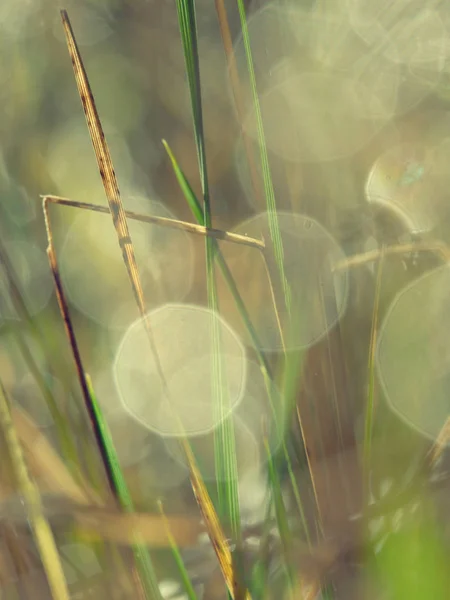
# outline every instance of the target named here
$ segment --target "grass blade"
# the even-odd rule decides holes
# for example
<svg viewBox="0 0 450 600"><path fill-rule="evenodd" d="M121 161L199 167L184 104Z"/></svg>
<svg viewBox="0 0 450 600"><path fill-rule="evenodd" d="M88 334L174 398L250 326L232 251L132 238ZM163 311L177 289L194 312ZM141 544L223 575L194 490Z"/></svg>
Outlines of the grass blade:
<svg viewBox="0 0 450 600"><path fill-rule="evenodd" d="M276 411L273 400L273 377L268 363L261 349L261 345L256 331L252 323L251 318L240 294L232 274L215 239L214 238L216 258L220 269L238 309L240 315L252 341L253 345L264 379L269 400L272 406L272 410ZM295 396L298 384L298 375L301 371L305 354L301 352L286 354L286 359L282 374L282 388L285 401L286 414L290 414L295 407ZM163 139L163 144L167 152L180 187L194 216L203 225L203 215L200 204L185 175L179 165L168 143ZM291 461L284 443L282 451L289 468ZM294 492L299 509L301 505L300 496L296 488ZM274 412L276 423L279 423L279 416ZM295 320L294 327L300 326ZM289 425L287 419L283 426Z"/></svg>
<svg viewBox="0 0 450 600"><path fill-rule="evenodd" d="M28 471L17 434L14 428L10 410L3 385L0 380L0 424L7 446L12 466L18 487L27 504L28 514L36 543L42 562L53 600L69 600L70 596L59 555L51 528L42 511L40 494L38 489L29 476Z"/></svg>
<svg viewBox="0 0 450 600"><path fill-rule="evenodd" d="M265 447L267 455L269 478L271 485L272 494L277 524L280 535L283 551L286 570L291 591L295 588L295 579L289 559L292 542L292 537L289 528L286 510L281 490L281 486L278 473L273 461L268 444L267 437L265 437Z"/></svg>
<svg viewBox="0 0 450 600"><path fill-rule="evenodd" d="M124 477L120 467L118 458L109 429L104 419L99 405L96 398L89 376L86 373L86 379L90 396L93 412L100 431L111 476L114 482L115 493L120 505L124 511L130 513L134 512L133 502ZM138 568L142 584L147 598L162 598L160 592L154 568L149 554L140 537L138 530L135 529L133 537L135 541L133 545L133 552Z"/></svg>
<svg viewBox="0 0 450 600"><path fill-rule="evenodd" d="M276 426L285 426L279 418L273 400L273 381L271 371L266 359L260 348L261 346L256 331L253 326L250 316L240 295L237 286L218 245L217 240L213 239L215 245L216 259L237 306L242 319L252 340L257 358L263 375L269 399L274 415ZM167 142L163 141L165 147L172 164L176 177L194 216L203 225L203 215L200 204L187 179L177 162ZM289 386L283 381L284 392L289 398L288 405L294 396L295 388L298 378L298 368L301 363L296 354L296 360L289 362L291 369L282 371L288 376ZM261 573L256 574L255 579L261 579L263 575L265 559L263 555L265 546L263 542L259 564ZM292 468L286 445L283 442L281 452L292 475ZM293 478L294 493L301 513L302 514L300 495Z"/></svg>
<svg viewBox="0 0 450 600"><path fill-rule="evenodd" d="M76 82L86 119L94 151L118 240L119 245L122 250L122 255L139 312L145 326L150 345L164 389L167 391L167 384L162 369L148 319L146 315L144 295L135 256L134 249L129 230L109 149L106 140L85 69L76 42L67 12L62 10L61 15L68 48L71 58Z"/></svg>
<svg viewBox="0 0 450 600"><path fill-rule="evenodd" d="M364 429L363 455L365 479L365 493L366 503L369 499L369 485L372 438L373 422L375 406L375 358L377 342L379 308L382 278L382 271L384 259L384 254L382 251L378 265L375 292L372 320L369 351L368 372L368 393Z"/></svg>
<svg viewBox="0 0 450 600"><path fill-rule="evenodd" d="M217 480L226 483L218 485L219 508L224 516L230 521L232 533L235 540L240 544L241 534L239 504L237 485L237 469L234 430L232 420L226 418L225 400L226 388L225 373L221 362L220 343L220 333L217 320L213 318L211 331L213 352L212 386L213 392L213 409L218 412L220 425L214 432L214 446ZM190 93L194 132L203 197L203 225L209 229L212 225L212 217L207 170L201 92L195 5L194 0L177 0L177 12L185 59L186 69ZM214 312L218 312L218 299L214 268L215 248L212 238L206 237L206 269L208 306Z"/></svg>
<svg viewBox="0 0 450 600"><path fill-rule="evenodd" d="M228 286L238 309L241 317L251 339L266 382L272 380L271 368L261 350L261 345L256 331L252 323L251 318L240 294L238 288L218 245L216 241L214 250L217 262L224 278ZM168 143L163 139L163 144L166 150L172 165L176 178L192 212L194 217L200 225L204 226L204 218L201 206L184 173L180 167Z"/></svg>
<svg viewBox="0 0 450 600"><path fill-rule="evenodd" d="M260 182L255 164L253 151L250 140L243 126L245 118L244 106L241 87L235 55L233 49L233 44L224 0L215 0L215 4L225 53L227 60L229 71L229 77L240 124L244 148L249 166L250 176L256 205L260 204L258 199L262 198L262 192L260 188Z"/></svg>
<svg viewBox="0 0 450 600"><path fill-rule="evenodd" d="M184 53L187 76L189 86L195 138L204 205L204 223L206 227L211 227L211 212L206 157L201 94L199 60L198 50L195 5L194 0L176 0L179 26L181 35Z"/></svg>
<svg viewBox="0 0 450 600"><path fill-rule="evenodd" d="M189 600L197 600L197 596L194 589L190 578L185 566L177 543L174 537L172 528L163 510L162 503L159 502L158 506L165 525L167 534L174 558L180 573L183 583L186 592Z"/></svg>
<svg viewBox="0 0 450 600"><path fill-rule="evenodd" d="M124 215L129 219L184 231L197 235L214 237L216 239L252 247L262 250L264 249L264 242L247 236L212 228L207 228L202 225L198 225L193 223L152 215L146 215L126 210ZM107 214L111 213L109 208L104 206L81 202L67 198L51 195L43 195L41 197L46 205L49 203L85 210ZM203 223L203 217L202 210L199 203L197 203L201 216L198 221ZM167 151L171 153L167 145ZM175 162L176 167L179 168L177 163Z"/></svg>
<svg viewBox="0 0 450 600"><path fill-rule="evenodd" d="M227 540L219 521L215 510L209 495L196 464L194 456L187 440L182 439L181 442L189 464L192 487L206 526L207 531L214 549L228 590L233 600L237 600L240 596L241 591L239 584L236 580L232 554L229 548ZM248 590L245 590L244 596L245 600L251 600Z"/></svg>
<svg viewBox="0 0 450 600"><path fill-rule="evenodd" d="M124 261L141 315L145 315L145 306L143 292L138 271L133 247L121 199L118 185L111 157L86 73L76 42L67 12L62 10L61 15L68 48L72 62L76 83L83 107L100 174L102 180L120 247L121 247Z"/></svg>
<svg viewBox="0 0 450 600"><path fill-rule="evenodd" d="M383 252L385 256L390 255L407 255L414 252L429 252L434 254L446 262L450 259L450 249L447 244L441 241L428 241L424 242L415 242L411 244L401 244L389 246L382 249L376 249L352 256L338 263L334 267L334 271L337 271L366 264L378 260Z"/></svg>
<svg viewBox="0 0 450 600"><path fill-rule="evenodd" d="M275 261L278 269L278 273L281 281L281 286L288 315L291 313L291 291L285 275L284 266L284 254L280 230L277 216L274 190L272 181L262 118L258 95L250 42L246 18L245 8L243 0L237 0L240 18L243 39L247 63L247 67L252 91L254 113L257 125L258 137L266 203L269 222L269 229L273 245Z"/></svg>

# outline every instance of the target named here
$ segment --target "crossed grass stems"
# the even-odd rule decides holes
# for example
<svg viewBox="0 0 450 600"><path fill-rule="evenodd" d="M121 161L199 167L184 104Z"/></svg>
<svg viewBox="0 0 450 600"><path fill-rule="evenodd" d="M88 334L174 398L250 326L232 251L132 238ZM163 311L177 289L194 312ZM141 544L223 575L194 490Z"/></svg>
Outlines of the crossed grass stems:
<svg viewBox="0 0 450 600"><path fill-rule="evenodd" d="M411 499L411 493L418 493L420 477L437 463L450 437L450 418L442 429L437 439L417 472L416 478L400 493L390 494L376 506L367 507L366 512L358 515L357 519L369 518L395 511L400 506ZM207 237L252 247L263 255L266 249L265 241L217 229L204 227L193 223L151 215L146 215L126 210L125 218L164 227L181 230L189 234ZM446 261L450 258L450 249L442 242L425 243L417 242L412 244L399 244L348 257L332 266L334 271L358 267L373 262L380 261L389 255L405 256L419 252L429 252ZM110 213L109 207L87 203L52 195L46 195L42 197L49 244L48 252L54 276L57 281L56 286L60 288L58 294L66 324L72 332L69 337L74 336L67 303L62 287L53 246L53 238L50 217L50 205L57 205L106 214ZM310 565L312 560L324 568L330 569L339 558L339 549L335 548L331 554L326 551L326 546L306 549L306 545L303 549L304 564ZM444 480L438 480L434 483L438 488ZM268 285L272 285L270 281L270 273L267 269ZM71 342L72 352L74 348L74 337ZM167 522L170 531L170 518ZM302 549L297 545L297 550Z"/></svg>
<svg viewBox="0 0 450 600"><path fill-rule="evenodd" d="M268 246L264 241L212 228L211 215L207 213L209 198L203 152L201 119L198 64L196 60L195 13L192 2L179 0L177 4L184 44L187 67L190 77L195 129L205 208L204 213L167 143L164 143L176 176L198 224L124 211L111 159L87 77L66 12L62 10L62 19L77 84L109 206L104 207L52 195L43 195L43 207L49 245L47 251L61 313L72 352L85 404L100 452L111 494L122 513L144 517L135 512L116 454L88 376L84 369L58 268L50 219L50 205L55 204L112 215L136 302L151 342L151 326L145 312L145 303L126 219L182 230L191 235L204 235L212 266L208 282L214 293L214 263L217 262L229 286L254 345L266 381L269 400L273 377L263 353L258 350L258 337L232 276L218 247L218 240L250 246L261 254L266 266L267 276L282 340L282 330L278 313L280 298L286 300L289 293L279 262L282 258L282 246L276 258L279 273L271 271L267 258ZM50 527L40 505L38 490L26 476L26 465L20 453L20 440L15 438L6 396L2 387L0 418L8 443L8 450L16 473L19 489L26 498L30 514L30 520L52 595L55 600L65 600L69 594ZM248 587L239 575L238 554L230 551L226 536L197 466L187 439L181 435L181 445L187 457L192 485L206 529L217 556L223 577L231 597L235 600L251 597ZM313 546L309 543L295 542L296 561L305 598L314 598L326 580L328 571L339 559L342 548L331 549L320 544ZM436 463L446 444L449 428L446 424L436 442L421 464L413 481L400 493L392 493L375 506L367 506L357 519L364 519L395 510L421 489L422 476ZM142 598L160 598L159 588L144 536L139 534L139 524L144 521L127 521L134 534L127 537L133 548L137 591ZM405 255L416 252L433 252L448 262L450 252L444 243L436 242L393 246L351 257L333 266L333 270L347 269L378 260L390 254ZM287 563L292 559L293 545L286 527L283 502L280 493L275 464L269 455L269 482L272 487L271 502L274 506L283 546L283 555ZM237 75L223 0L215 0L238 111L242 118L242 106ZM194 600L195 594L173 533L170 518L166 518L160 505L160 510L168 541L190 600ZM2 250L0 256L9 280L15 303L21 316L30 321L11 275L13 270ZM266 197L272 194L263 135L260 140ZM262 194L255 175L254 158L246 145L251 175L256 196ZM374 312L369 371L373 375L377 316ZM291 479L300 513L302 509L300 497L290 470ZM271 234L276 225L276 213L268 200L269 213L275 221L271 223ZM237 523L234 542L240 550L241 532ZM282 452L291 470L290 459L283 437ZM372 415L369 401L366 422L369 431ZM365 457L370 463L370 444L365 445ZM267 550L268 536L263 534L262 550ZM44 388L36 369L32 370L40 387ZM317 568L311 580L311 559ZM310 476L314 486L314 470L309 463ZM238 2L242 19L243 3ZM32 360L29 355L25 360L32 366ZM157 347L151 348L157 358ZM245 13L242 27L245 34ZM276 237L272 241L276 252ZM297 415L301 429L301 415ZM52 411L58 415L57 407Z"/></svg>
<svg viewBox="0 0 450 600"><path fill-rule="evenodd" d="M263 254L266 248L264 241L183 221L138 213L131 211L125 211L126 218L164 227L182 230L190 234L203 236L252 247ZM409 501L413 492L419 492L419 477L427 470L432 468L438 461L447 443L450 432L450 421L444 425L437 440L424 461L425 470L419 469L415 480L399 494L388 496L376 506L372 506L358 516L360 520L395 511L400 505ZM336 271L359 266L382 259L388 255L406 255L416 252L431 252L446 260L449 258L449 248L441 242L429 243L418 243L396 245L350 257L332 266ZM42 197L49 244L49 254L57 287L61 287L58 294L66 324L74 336L67 305L61 283L56 262L51 258L54 257L53 240L49 210L52 204L107 214L111 211L108 207L81 202L53 195L47 195ZM322 577L339 560L340 548L319 545L315 548L296 546L300 552L300 563L304 560L304 565L319 567L323 570ZM170 519L167 519L168 543L176 546L176 541L170 533ZM73 337L71 341L72 350L77 347ZM194 458L191 456L188 462L192 465ZM436 487L444 482L437 480ZM341 550L347 552L347 547ZM269 279L271 273L267 272Z"/></svg>

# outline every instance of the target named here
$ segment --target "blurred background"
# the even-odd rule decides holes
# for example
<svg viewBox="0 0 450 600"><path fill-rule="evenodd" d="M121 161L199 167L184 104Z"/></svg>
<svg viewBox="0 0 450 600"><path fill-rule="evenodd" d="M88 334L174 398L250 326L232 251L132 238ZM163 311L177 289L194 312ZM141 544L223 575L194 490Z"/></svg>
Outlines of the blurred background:
<svg viewBox="0 0 450 600"><path fill-rule="evenodd" d="M447 254L428 250L385 255L378 289L378 261L363 259L354 267L348 259L394 245L434 247L450 242L448 189L450 181L450 6L433 0L319 0L275 1L251 0L246 3L250 39L272 177L290 281L303 297L298 307L308 325L300 337L289 340L288 350L302 355L296 399L306 427L308 452L317 464L317 483L330 531L358 509L357 451L362 442L369 376L367 371L374 300L379 293L374 479L379 495L436 440L448 414L449 341L443 333L449 320ZM46 254L47 243L40 194L54 194L82 202L107 205L74 78L58 10L66 8L81 52L111 152L125 209L193 222L161 140L166 139L197 195L201 193L187 82L175 0L1 0L0 15L0 377L13 402L25 409L60 454L62 446L44 396L50 391L79 432L78 446L94 447L56 300ZM153 387L152 368L142 364L138 314L109 215L52 205L50 211L58 260L83 360L106 416L137 508L147 510L162 496L167 510L196 515L185 462L167 427L167 414L150 415L142 407L143 390ZM173 370L175 388L197 397L186 413L206 481L214 481L212 430L217 424L201 418L209 401L209 366L204 237L131 220L129 224L149 310L155 311L160 348ZM240 82L244 120L240 123L214 1L196 0L203 107L213 226L268 240L257 129L236 2L225 2ZM264 441L258 417L270 414L261 374L226 286L219 279L220 326L226 339L227 367L235 400L228 408L236 428L242 510L248 523L261 522L265 511ZM279 364L281 352L264 265L256 249L222 243L221 247L258 328L271 365ZM354 575L335 584L342 594L356 598L362 582ZM12 272L27 313L19 311L8 272ZM100 470L99 457L92 452L83 471ZM39 376L32 375L22 347L26 347ZM252 175L244 141L253 154L256 173ZM293 442L301 446L298 424L292 423ZM198 308L192 327L184 329L194 306ZM270 449L275 452L281 440L273 433ZM375 525L380 550L383 537ZM190 381L189 371L202 376Z"/></svg>

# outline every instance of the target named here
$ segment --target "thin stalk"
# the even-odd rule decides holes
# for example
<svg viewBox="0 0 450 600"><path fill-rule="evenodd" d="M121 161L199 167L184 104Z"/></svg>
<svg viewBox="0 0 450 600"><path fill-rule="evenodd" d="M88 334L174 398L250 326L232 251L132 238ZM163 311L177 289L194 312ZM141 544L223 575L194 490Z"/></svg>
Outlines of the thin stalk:
<svg viewBox="0 0 450 600"><path fill-rule="evenodd" d="M158 501L158 507L165 526L169 542L174 558L182 579L185 590L189 600L198 600L189 575L187 571L178 546L173 534L170 523L165 514L163 508L161 501Z"/></svg>
<svg viewBox="0 0 450 600"><path fill-rule="evenodd" d="M149 321L146 312L143 290L132 242L113 164L87 75L66 10L61 10L61 17L78 91L83 108L100 175L102 180L118 242L138 309L144 324L152 353L154 357L158 372L165 391L168 389Z"/></svg>
<svg viewBox="0 0 450 600"><path fill-rule="evenodd" d="M258 136L267 210L269 221L269 228L273 246L275 260L281 282L281 286L288 315L291 313L291 290L285 274L284 265L284 253L276 208L275 195L271 175L262 117L258 95L249 35L246 18L245 8L243 0L237 0L248 71L252 93L254 114L257 124Z"/></svg>
<svg viewBox="0 0 450 600"><path fill-rule="evenodd" d="M259 179L256 168L254 155L249 137L246 132L244 127L245 115L244 104L242 96L242 90L238 72L231 34L224 0L215 0L216 10L221 33L222 41L228 65L230 82L238 116L244 147L249 167L252 186L256 205L260 204L258 199L262 198L262 192Z"/></svg>
<svg viewBox="0 0 450 600"><path fill-rule="evenodd" d="M264 443L267 456L269 478L270 479L276 518L281 541L284 558L284 564L288 578L290 589L292 591L295 585L295 578L290 561L290 557L292 542L292 538L289 527L286 510L281 490L281 486L277 470L275 468L270 451L267 439L265 436Z"/></svg>
<svg viewBox="0 0 450 600"><path fill-rule="evenodd" d="M378 320L382 279L382 271L384 254L382 253L378 266L372 320L369 351L368 372L368 394L365 419L364 432L364 442L363 453L365 481L364 488L364 496L367 505L369 502L369 490L371 453L372 443L372 435L375 405L375 361L378 327Z"/></svg>
<svg viewBox="0 0 450 600"><path fill-rule="evenodd" d="M263 241L257 239L242 235L212 228L207 228L201 225L153 215L145 215L131 211L125 210L125 215L129 219L157 225L163 227L180 230L205 237L212 237L218 240L239 244L255 248L259 250L263 250L265 246ZM41 197L45 203L50 203L85 210L107 214L110 214L110 209L104 206L81 202L53 195L43 195Z"/></svg>
<svg viewBox="0 0 450 600"><path fill-rule="evenodd" d="M345 270L350 267L354 267L366 264L380 259L382 254L385 256L390 255L406 255L415 252L430 252L435 253L441 257L446 263L450 258L450 248L443 242L440 241L436 242L418 242L410 244L404 244L384 247L383 249L378 249L355 255L347 258L334 265L333 271Z"/></svg>

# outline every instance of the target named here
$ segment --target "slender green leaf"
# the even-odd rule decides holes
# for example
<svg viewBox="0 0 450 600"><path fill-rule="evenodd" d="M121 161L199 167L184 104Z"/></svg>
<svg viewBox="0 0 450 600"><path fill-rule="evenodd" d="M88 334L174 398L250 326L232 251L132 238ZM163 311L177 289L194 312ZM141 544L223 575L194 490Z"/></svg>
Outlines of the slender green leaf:
<svg viewBox="0 0 450 600"><path fill-rule="evenodd" d="M129 513L134 513L134 507L133 502L120 466L118 458L109 429L103 417L101 409L95 395L89 375L85 374L91 399L94 414L98 424L98 428L101 433L103 440L107 458L115 485L118 500L123 510ZM136 544L132 547L143 586L148 599L162 599L154 567L148 551L140 537L139 531L136 530L134 535Z"/></svg>
<svg viewBox="0 0 450 600"><path fill-rule="evenodd" d="M166 528L168 538L176 564L179 570L182 581L189 600L197 600L197 596L194 589L189 575L186 568L178 546L171 529L170 524L163 510L162 503L158 501L158 506Z"/></svg>
<svg viewBox="0 0 450 600"><path fill-rule="evenodd" d="M259 146L267 210L269 219L269 229L273 245L274 253L288 314L291 312L291 292L290 287L285 275L284 264L284 254L281 236L276 209L274 189L270 171L269 161L259 100L258 95L249 35L246 18L245 8L243 0L237 0L248 71L252 92L254 116L257 124Z"/></svg>
<svg viewBox="0 0 450 600"><path fill-rule="evenodd" d="M237 469L233 421L226 418L226 398L227 388L220 349L221 345L219 327L216 319L212 319L212 329L213 365L212 372L213 406L218 415L221 425L214 431L215 460L217 477L218 485L219 510L230 522L233 535L237 541L241 537L238 493L237 486ZM177 0L177 11L185 59L186 69L190 92L194 131L203 197L203 224L208 228L212 227L212 214L210 200L206 159L206 152L202 106L195 5L194 0ZM215 247L213 238L206 237L206 266L208 306L214 312L218 311L218 298L214 267Z"/></svg>

